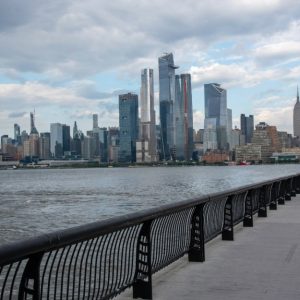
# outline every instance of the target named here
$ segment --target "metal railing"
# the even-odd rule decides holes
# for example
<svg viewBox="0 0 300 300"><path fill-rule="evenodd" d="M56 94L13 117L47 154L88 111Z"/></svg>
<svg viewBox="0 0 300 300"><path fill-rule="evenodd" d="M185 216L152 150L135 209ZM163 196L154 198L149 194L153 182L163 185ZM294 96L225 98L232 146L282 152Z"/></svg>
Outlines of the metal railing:
<svg viewBox="0 0 300 300"><path fill-rule="evenodd" d="M129 287L133 287L133 298L152 299L152 275L184 255L188 254L189 261L205 262L205 244L220 234L224 240L234 240L234 226L242 221L245 227L253 227L253 216L257 213L259 217L267 217L267 208L275 209L300 192L300 174L292 176L283 177L218 193L213 194L115 218L48 234L20 242L2 246L0 250L0 299L108 299L112 298Z"/></svg>

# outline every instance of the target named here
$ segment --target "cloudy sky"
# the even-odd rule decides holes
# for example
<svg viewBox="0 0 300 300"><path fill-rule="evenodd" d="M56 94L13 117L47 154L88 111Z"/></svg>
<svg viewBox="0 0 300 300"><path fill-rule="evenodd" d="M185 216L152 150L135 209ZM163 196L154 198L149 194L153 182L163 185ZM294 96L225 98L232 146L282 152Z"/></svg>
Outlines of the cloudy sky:
<svg viewBox="0 0 300 300"><path fill-rule="evenodd" d="M111 1L97 0L53 0L49 1L33 0L0 0L0 135L5 134L13 135L13 123L20 124L22 130L29 130L29 113L35 109L37 130L49 132L51 122L67 123L72 126L75 120L84 132L92 127L91 113L98 113L100 126L118 126L118 94L128 91L139 93L140 79L140 70L146 66L154 69L156 78L155 90L158 95L157 68L157 59L163 52L173 52L176 64L180 66L178 73L188 72L192 74L194 116L194 128L202 128L204 106L203 83L218 82L228 89L228 106L233 109L233 124L239 126L239 114L255 114L255 122L265 121L281 130L292 131L292 109L295 102L296 87L300 80L300 0L200 0L164 0L140 1L118 0Z"/></svg>

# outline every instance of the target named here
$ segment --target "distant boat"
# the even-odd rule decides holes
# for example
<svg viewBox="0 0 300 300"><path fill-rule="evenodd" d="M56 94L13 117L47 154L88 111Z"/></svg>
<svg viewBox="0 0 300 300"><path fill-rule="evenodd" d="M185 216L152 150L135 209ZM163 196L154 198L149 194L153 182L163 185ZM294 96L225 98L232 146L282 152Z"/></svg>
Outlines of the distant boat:
<svg viewBox="0 0 300 300"><path fill-rule="evenodd" d="M238 164L241 166L251 165L251 163L244 160L245 161L242 161Z"/></svg>

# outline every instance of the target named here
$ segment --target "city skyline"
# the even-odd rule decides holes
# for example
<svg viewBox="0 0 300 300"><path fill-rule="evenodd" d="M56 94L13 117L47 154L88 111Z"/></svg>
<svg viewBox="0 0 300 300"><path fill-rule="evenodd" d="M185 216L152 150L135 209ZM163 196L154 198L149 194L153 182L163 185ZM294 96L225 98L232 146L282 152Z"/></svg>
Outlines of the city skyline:
<svg viewBox="0 0 300 300"><path fill-rule="evenodd" d="M219 5L204 0L200 3L173 1L166 5L157 1L149 3L143 2L137 6L123 1L111 3L91 1L76 1L62 3L55 0L50 3L41 3L31 0L25 4L12 1L3 1L0 5L0 41L3 46L0 50L0 134L6 133L13 136L13 124L17 123L28 131L29 112L36 108L36 121L40 131L47 131L50 122L58 122L72 125L76 119L83 132L89 129L89 120L93 113L98 113L100 126L116 126L118 122L118 95L128 92L139 94L140 70L144 68L154 68L155 111L159 119L158 82L158 71L157 58L165 52L173 52L182 73L191 73L193 88L193 115L195 129L203 128L204 116L204 102L203 83L218 82L228 91L228 106L233 109L233 125L239 124L239 118L242 113L255 115L257 122L265 121L287 131L292 132L292 118L285 119L285 115L292 115L295 99L295 89L300 77L300 39L298 34L300 27L299 13L300 3L294 0L282 1L225 1L221 4L227 9L220 9ZM247 11L247 18L241 15L240 11ZM168 10L172 5L172 13Z"/></svg>

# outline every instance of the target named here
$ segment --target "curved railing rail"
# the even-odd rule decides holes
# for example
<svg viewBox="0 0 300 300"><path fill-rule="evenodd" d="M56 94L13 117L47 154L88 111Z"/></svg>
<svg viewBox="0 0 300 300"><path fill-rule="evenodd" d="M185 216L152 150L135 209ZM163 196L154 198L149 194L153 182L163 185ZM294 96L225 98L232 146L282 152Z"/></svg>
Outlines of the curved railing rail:
<svg viewBox="0 0 300 300"><path fill-rule="evenodd" d="M152 299L152 274L160 270L184 255L188 254L189 260L203 262L205 258L205 244L220 234L224 240L234 240L234 226L242 221L244 226L253 226L253 216L257 213L259 217L267 217L267 209L277 209L277 204L283 204L293 196L300 192L300 174L282 177L205 196L102 221L48 234L0 247L0 299L110 299L129 287L133 287L133 298Z"/></svg>

